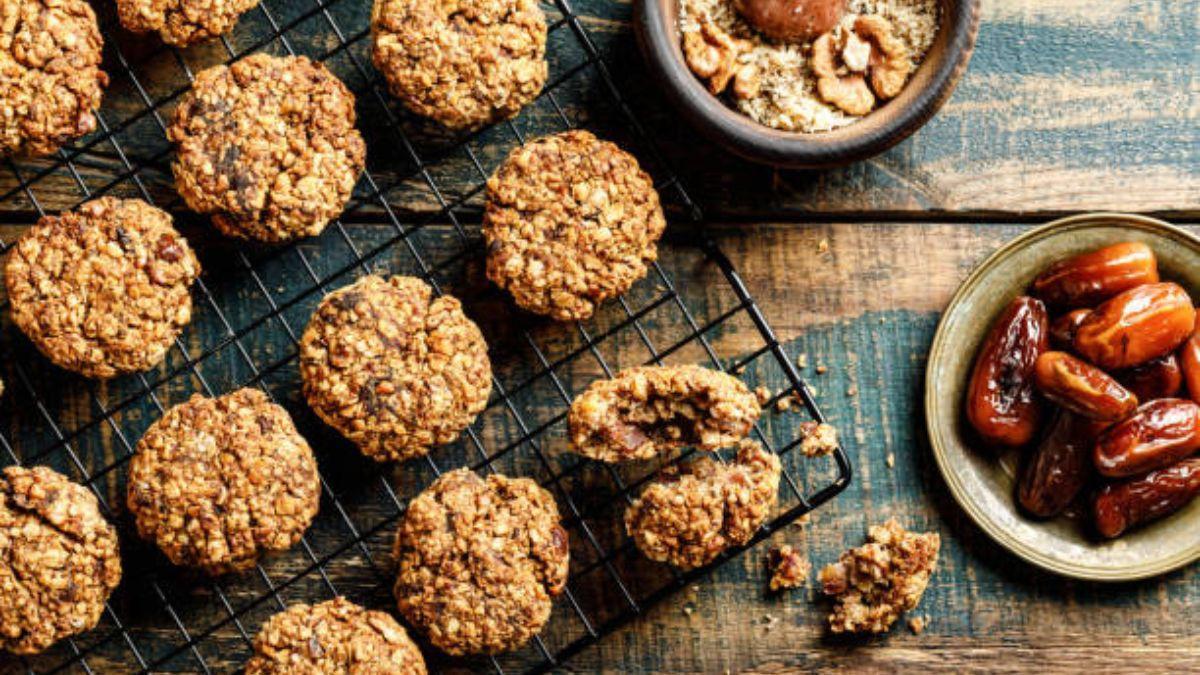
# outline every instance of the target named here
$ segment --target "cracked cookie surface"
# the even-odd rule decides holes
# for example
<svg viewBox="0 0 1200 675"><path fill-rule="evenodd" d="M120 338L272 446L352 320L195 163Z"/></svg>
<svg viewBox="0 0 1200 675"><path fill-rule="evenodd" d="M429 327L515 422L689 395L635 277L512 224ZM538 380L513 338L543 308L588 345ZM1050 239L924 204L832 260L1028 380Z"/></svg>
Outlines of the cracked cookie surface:
<svg viewBox="0 0 1200 675"><path fill-rule="evenodd" d="M651 458L686 445L709 451L733 445L746 436L762 411L754 394L739 379L721 372L693 365L679 366L643 366L623 370L611 379L597 380L572 402L568 417L570 439L574 452L595 459L610 462Z"/></svg>
<svg viewBox="0 0 1200 675"><path fill-rule="evenodd" d="M103 42L93 10L85 0L0 0L0 155L41 156L53 153L70 140L90 133L98 127L95 111L100 105L103 89L109 82L101 68Z"/></svg>
<svg viewBox="0 0 1200 675"><path fill-rule="evenodd" d="M129 467L127 503L141 537L154 542L174 564L202 570L212 575L241 571L253 566L262 554L291 547L300 539L318 510L320 487L316 464L308 443L299 435L286 411L256 389L241 389L213 399L198 395L169 409L142 437Z"/></svg>
<svg viewBox="0 0 1200 675"><path fill-rule="evenodd" d="M300 365L304 396L317 415L377 461L404 460L426 454L432 446L450 443L484 410L491 388L491 369L485 340L475 323L464 314L460 301L448 295L434 298L432 288L419 278L400 276L384 277L370 275L330 294L320 303L300 341Z"/></svg>
<svg viewBox="0 0 1200 675"><path fill-rule="evenodd" d="M666 226L658 195L649 176L641 169L636 159L610 142L599 140L589 132L576 130L543 137L515 149L487 183L487 198L482 230L488 248L487 277L511 294L515 302L525 310L560 320L587 319L601 302L624 292L647 273L647 266L657 259L657 242Z"/></svg>
<svg viewBox="0 0 1200 675"><path fill-rule="evenodd" d="M300 673L316 675L338 675L344 673L403 675L424 675L427 671L422 655L403 627L388 614L363 608L343 598L339 597L316 605L297 604L273 616L266 622L253 641L254 656L246 663L245 675L280 675Z"/></svg>
<svg viewBox="0 0 1200 675"><path fill-rule="evenodd" d="M191 319L192 305L190 287L200 273L200 265L185 239L174 229L170 215L140 200L103 197L56 216L45 216L19 239L6 265L6 279L13 320L46 357L59 366L92 378L107 378L148 369L159 363L176 337Z"/></svg>
<svg viewBox="0 0 1200 675"><path fill-rule="evenodd" d="M735 459L725 465L709 457L702 457L682 466L672 465L663 470L627 508L624 519L627 532L647 558L688 570L708 564L727 548L747 543L767 518L776 502L781 469L779 458L752 441L743 441Z"/></svg>
<svg viewBox="0 0 1200 675"><path fill-rule="evenodd" d="M177 151L173 167L178 191L193 211L211 215L214 226L227 236L276 243L319 234L344 208L365 165L365 143L355 127L355 100L351 92L323 65L303 57L256 54L230 65L215 66L200 73L176 110L167 134Z"/></svg>
<svg viewBox="0 0 1200 675"><path fill-rule="evenodd" d="M215 38L231 30L241 14L258 5L260 0L117 0L118 16L123 27L130 31L140 33L157 32L166 44L182 47Z"/></svg>
<svg viewBox="0 0 1200 675"><path fill-rule="evenodd" d="M372 16L373 61L388 83L390 92L414 112L454 130L471 129L512 117L539 94L548 75L545 54L547 31L545 20L536 0L375 0Z"/></svg>
<svg viewBox="0 0 1200 675"><path fill-rule="evenodd" d="M464 468L444 474L409 504L398 529L394 550L399 570L394 590L401 613L438 648L452 655L500 653L521 646L539 632L550 616L553 598L562 592L567 579L569 550L567 534L559 523L558 509L551 494L528 478L510 478L496 474L483 478Z"/></svg>
<svg viewBox="0 0 1200 675"><path fill-rule="evenodd" d="M0 472L0 649L19 654L39 653L60 640L95 627L106 601L121 579L117 532L101 515L96 497L87 488L46 467L27 468L11 466Z"/></svg>

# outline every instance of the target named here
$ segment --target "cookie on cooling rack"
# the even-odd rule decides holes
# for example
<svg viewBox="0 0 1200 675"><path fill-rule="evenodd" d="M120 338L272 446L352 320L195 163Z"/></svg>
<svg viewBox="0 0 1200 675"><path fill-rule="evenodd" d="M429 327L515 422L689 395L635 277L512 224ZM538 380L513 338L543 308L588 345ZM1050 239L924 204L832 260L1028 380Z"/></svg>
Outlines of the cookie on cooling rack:
<svg viewBox="0 0 1200 675"><path fill-rule="evenodd" d="M560 526L557 507L551 494L528 478L509 478L496 474L483 478L464 468L444 474L410 503L399 524L394 551L399 571L394 590L401 613L438 648L452 655L500 653L521 646L539 632L550 617L553 598L562 592L567 579L569 552L567 532Z"/></svg>
<svg viewBox="0 0 1200 675"><path fill-rule="evenodd" d="M370 275L330 294L318 306L300 341L300 367L305 398L317 415L377 461L405 460L426 454L432 446L450 443L485 409L491 386L491 368L484 339L477 326L463 312L461 302L450 296L433 297L433 289L421 279L402 276L384 277Z"/></svg>
<svg viewBox="0 0 1200 675"><path fill-rule="evenodd" d="M662 471L627 509L625 515L626 530L646 557L687 570L708 564L727 548L745 544L766 520L776 502L781 470L779 458L752 441L743 441L734 460L724 464L709 457L703 457L682 466L673 465Z"/></svg>
<svg viewBox="0 0 1200 675"><path fill-rule="evenodd" d="M536 0L375 0L372 15L373 61L386 80L390 91L409 109L455 130L471 129L514 116L541 92L548 72L545 56L547 25Z"/></svg>
<svg viewBox="0 0 1200 675"><path fill-rule="evenodd" d="M657 259L657 242L666 226L659 199L650 177L640 168L636 159L613 144L584 131L571 131L540 138L514 150L488 182L483 234L488 247L487 274L492 281L509 291L518 305L529 311L561 320L585 319L591 316L600 302L624 292L647 272L647 265Z"/></svg>
<svg viewBox="0 0 1200 675"><path fill-rule="evenodd" d="M61 639L87 631L97 624L106 601L121 579L117 532L101 515L96 497L90 491L47 467L26 468L11 466L0 472L0 649L19 654L39 653Z"/></svg>
<svg viewBox="0 0 1200 675"><path fill-rule="evenodd" d="M569 435L574 452L594 459L610 462L651 458L686 445L710 451L733 445L746 436L762 411L757 398L740 380L724 373L694 365L637 367L624 370L611 379L597 380L572 402L568 416Z"/></svg>
<svg viewBox="0 0 1200 675"><path fill-rule="evenodd" d="M403 627L391 616L382 612L367 610L343 598L339 597L316 605L299 604L273 616L267 621L253 641L253 655L245 667L245 675L280 675L296 673L372 673L402 675L424 675L427 671L422 655Z"/></svg>
<svg viewBox="0 0 1200 675"><path fill-rule="evenodd" d="M50 154L72 139L91 133L98 126L94 111L100 106L103 89L109 81L101 66L103 42L93 10L85 0L0 0L0 155L39 156Z"/></svg>
<svg viewBox="0 0 1200 675"><path fill-rule="evenodd" d="M215 38L231 30L241 14L258 5L260 0L117 0L118 15L123 28L138 33L157 32L165 43L182 47Z"/></svg>
<svg viewBox="0 0 1200 675"><path fill-rule="evenodd" d="M256 54L230 65L218 65L200 73L176 110L167 134L178 150L173 166L177 189L191 209L212 216L212 223L223 233L232 237L276 243L319 234L344 209L365 162L365 143L355 127L355 96L323 65L303 57Z"/></svg>
<svg viewBox="0 0 1200 675"><path fill-rule="evenodd" d="M48 216L26 231L14 247L6 266L6 280L13 320L43 354L59 366L94 379L147 370L161 361L172 342L191 318L192 303L190 287L200 273L200 265L185 239L174 229L170 215L140 200L103 197L56 216Z"/></svg>
<svg viewBox="0 0 1200 675"><path fill-rule="evenodd" d="M286 411L256 389L241 389L213 399L198 395L168 410L141 438L129 468L127 503L141 537L155 542L174 564L202 570L212 575L241 571L253 566L263 553L291 548L301 537L317 512L320 489L316 463L309 445L297 431Z"/></svg>

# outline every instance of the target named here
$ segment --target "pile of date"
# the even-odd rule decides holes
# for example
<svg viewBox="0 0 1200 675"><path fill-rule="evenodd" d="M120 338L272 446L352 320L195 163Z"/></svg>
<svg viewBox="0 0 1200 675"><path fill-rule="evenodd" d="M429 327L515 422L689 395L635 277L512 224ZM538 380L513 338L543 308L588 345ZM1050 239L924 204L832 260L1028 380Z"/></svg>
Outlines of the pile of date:
<svg viewBox="0 0 1200 675"><path fill-rule="evenodd" d="M1086 514L1093 532L1104 538L1115 538L1133 528L1180 510L1200 492L1200 337L1196 332L1196 310L1187 292L1177 284L1160 280L1155 252L1140 242L1123 242L1054 263L1034 280L1027 296L1016 297L993 323L975 362L966 400L967 420L989 446L1024 449L1016 496L1022 511L1035 518L1051 518L1069 509Z"/></svg>

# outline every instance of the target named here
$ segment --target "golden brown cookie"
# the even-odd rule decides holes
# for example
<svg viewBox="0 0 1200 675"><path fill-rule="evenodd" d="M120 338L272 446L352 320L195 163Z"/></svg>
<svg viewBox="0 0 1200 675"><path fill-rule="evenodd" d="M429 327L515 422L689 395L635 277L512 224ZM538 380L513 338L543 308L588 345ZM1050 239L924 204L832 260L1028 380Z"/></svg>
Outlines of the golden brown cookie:
<svg viewBox="0 0 1200 675"><path fill-rule="evenodd" d="M160 362L171 344L191 318L192 304L190 287L200 273L200 265L185 239L174 229L170 215L140 200L103 197L56 216L46 216L21 236L6 264L6 280L14 322L44 354L58 366L94 378L107 378L148 369Z"/></svg>
<svg viewBox="0 0 1200 675"><path fill-rule="evenodd" d="M271 617L252 641L254 654L246 665L245 675L291 675L295 674L328 675L355 673L378 675L423 675L427 672L424 660L417 646L394 618L382 612L367 610L343 598L339 597L316 605L297 604Z"/></svg>
<svg viewBox="0 0 1200 675"><path fill-rule="evenodd" d="M213 224L227 236L273 243L316 235L343 211L365 162L365 144L355 126L355 99L349 90L323 65L302 57L255 54L228 66L215 66L200 73L176 110L167 134L178 150L173 166L177 189L192 210L211 215Z"/></svg>
<svg viewBox="0 0 1200 675"><path fill-rule="evenodd" d="M550 616L553 599L565 588L569 558L568 535L560 525L557 507L551 494L527 478L509 478L495 474L482 478L464 468L444 474L409 504L399 525L394 552L400 569L394 589L400 612L438 648L452 655L501 653L522 645L539 632Z"/></svg>
<svg viewBox="0 0 1200 675"><path fill-rule="evenodd" d="M231 30L241 14L258 5L260 0L116 0L120 22L125 29L136 33L157 32L165 43L182 47L215 38Z"/></svg>
<svg viewBox="0 0 1200 675"><path fill-rule="evenodd" d="M561 320L586 319L593 314L598 304L629 289L634 282L646 275L648 265L657 259L657 243L666 225L654 183L631 155L585 131L570 131L537 139L515 149L488 182L483 234L488 247L487 274L490 280L509 291L517 304L528 311Z"/></svg>
<svg viewBox="0 0 1200 675"><path fill-rule="evenodd" d="M189 401L171 408L142 436L130 465L127 502L141 536L156 543L174 564L200 569L214 576L248 569L265 553L286 549L298 542L317 512L320 492L316 463L306 440L299 435L286 411L256 389L241 389L213 399L195 395Z"/></svg>
<svg viewBox="0 0 1200 675"><path fill-rule="evenodd" d="M398 276L386 279L372 274L330 294L320 303L300 341L300 367L305 397L318 416L357 445L368 456L379 461L404 460L426 454L432 446L452 442L486 406L491 386L491 368L484 339L478 328L463 312L460 301L450 296L432 297L432 288L418 278Z"/></svg>
<svg viewBox="0 0 1200 675"><path fill-rule="evenodd" d="M390 92L415 113L430 118L453 130L470 129L514 116L540 93L547 76L545 53L547 30L545 19L536 0L375 0L372 14L373 58L377 69L385 76Z"/></svg>
<svg viewBox="0 0 1200 675"><path fill-rule="evenodd" d="M11 466L0 472L0 649L23 655L40 652L62 639L89 630L97 624L107 599L122 578L116 529L102 517L96 497L88 490L47 467L24 468Z"/></svg>
<svg viewBox="0 0 1200 675"><path fill-rule="evenodd" d="M53 153L70 140L90 133L98 127L95 111L100 105L103 90L109 79L101 69L103 42L93 10L85 0L0 0L0 155L37 156Z"/></svg>

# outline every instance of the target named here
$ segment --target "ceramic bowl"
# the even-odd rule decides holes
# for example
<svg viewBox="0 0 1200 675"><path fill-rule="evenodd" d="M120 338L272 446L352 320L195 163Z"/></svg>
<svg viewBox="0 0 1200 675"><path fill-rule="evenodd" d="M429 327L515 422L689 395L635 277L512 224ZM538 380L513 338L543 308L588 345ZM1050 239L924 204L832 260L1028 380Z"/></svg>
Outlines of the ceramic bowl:
<svg viewBox="0 0 1200 675"><path fill-rule="evenodd" d="M1018 458L1016 450L1000 455L982 446L969 429L964 410L965 391L976 353L996 315L1015 297L1022 294L1035 276L1054 261L1119 241L1142 240L1156 252L1161 277L1181 284L1196 299L1200 300L1200 239L1184 230L1151 218L1118 214L1089 214L1056 221L1017 237L992 254L972 272L952 298L938 326L929 355L925 386L926 426L939 470L956 501L988 535L1018 556L1046 570L1074 578L1103 581L1123 581L1158 575L1200 559L1200 498L1181 511L1108 542L1092 536L1080 517L1063 516L1049 521L1032 520L1019 512L1014 496Z"/></svg>

